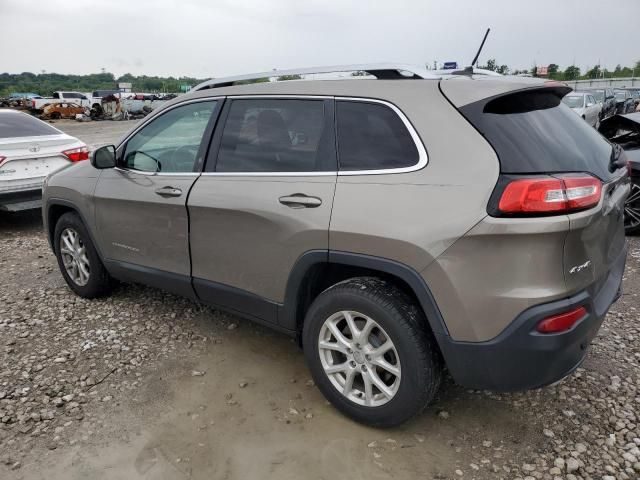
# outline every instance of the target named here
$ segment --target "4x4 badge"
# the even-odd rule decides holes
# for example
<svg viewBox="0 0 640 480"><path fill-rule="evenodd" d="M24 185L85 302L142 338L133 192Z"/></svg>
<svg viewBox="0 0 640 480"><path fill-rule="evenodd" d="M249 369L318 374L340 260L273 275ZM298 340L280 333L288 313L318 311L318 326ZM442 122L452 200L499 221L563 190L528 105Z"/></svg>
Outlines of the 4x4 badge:
<svg viewBox="0 0 640 480"><path fill-rule="evenodd" d="M569 271L570 274L574 274L586 269L591 266L591 261L589 260L584 263L580 265L577 265L571 268Z"/></svg>

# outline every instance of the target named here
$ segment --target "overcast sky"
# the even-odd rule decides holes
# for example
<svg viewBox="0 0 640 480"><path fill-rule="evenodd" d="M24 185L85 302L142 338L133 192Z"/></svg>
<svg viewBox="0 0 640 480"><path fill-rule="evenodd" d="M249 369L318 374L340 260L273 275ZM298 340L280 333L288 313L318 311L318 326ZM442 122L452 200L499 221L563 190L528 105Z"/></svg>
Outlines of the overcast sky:
<svg viewBox="0 0 640 480"><path fill-rule="evenodd" d="M601 0L391 0L381 2L370 0L61 0L0 0L0 72L40 71L81 74L99 72L103 67L117 76L129 72L135 74L209 77L293 67L391 61L416 64L450 61L469 64L487 27L492 30L479 62L492 58L513 68L520 68L557 63L563 68L574 62L584 70L599 62L611 70L616 64L629 65L640 59L640 0L617 0L614 4Z"/></svg>

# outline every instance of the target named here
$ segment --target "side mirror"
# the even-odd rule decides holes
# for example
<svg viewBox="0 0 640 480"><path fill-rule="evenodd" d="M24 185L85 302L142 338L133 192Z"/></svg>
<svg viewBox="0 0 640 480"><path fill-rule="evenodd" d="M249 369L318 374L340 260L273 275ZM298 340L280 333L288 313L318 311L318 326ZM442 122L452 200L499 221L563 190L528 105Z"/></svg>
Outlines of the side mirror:
<svg viewBox="0 0 640 480"><path fill-rule="evenodd" d="M95 168L100 169L114 168L116 165L116 150L114 145L107 145L102 147L101 147L94 151L90 158L91 163Z"/></svg>

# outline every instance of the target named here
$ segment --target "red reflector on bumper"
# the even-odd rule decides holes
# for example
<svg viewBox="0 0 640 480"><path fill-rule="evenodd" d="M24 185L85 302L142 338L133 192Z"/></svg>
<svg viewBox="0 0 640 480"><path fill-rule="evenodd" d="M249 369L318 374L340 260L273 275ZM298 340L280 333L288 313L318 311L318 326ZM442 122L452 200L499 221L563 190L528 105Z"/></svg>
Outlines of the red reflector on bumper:
<svg viewBox="0 0 640 480"><path fill-rule="evenodd" d="M563 313L549 317L541 321L537 326L537 331L545 334L562 332L570 329L588 313L584 307L578 307L576 309Z"/></svg>

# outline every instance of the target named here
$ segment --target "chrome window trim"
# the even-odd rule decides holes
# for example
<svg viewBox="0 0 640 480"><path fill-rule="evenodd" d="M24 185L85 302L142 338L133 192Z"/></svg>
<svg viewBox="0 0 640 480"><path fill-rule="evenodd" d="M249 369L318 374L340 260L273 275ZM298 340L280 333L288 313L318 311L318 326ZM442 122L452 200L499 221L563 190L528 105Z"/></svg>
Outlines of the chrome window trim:
<svg viewBox="0 0 640 480"><path fill-rule="evenodd" d="M425 148L417 132L407 117L397 106L390 102L378 99L362 97L343 97L295 94L291 95L283 94L258 94L256 95L228 95L227 98L232 99L258 99L262 98L271 99L283 98L288 99L292 98L299 99L333 99L336 101L355 101L367 103L375 103L384 105L392 109L401 120L407 129L419 153L418 162L414 165L408 167L381 169L342 171L310 172L201 172L202 176L269 177L298 177L331 176L376 175L390 174L408 173L420 170L428 164L428 156Z"/></svg>
<svg viewBox="0 0 640 480"><path fill-rule="evenodd" d="M402 173L409 173L423 169L428 163L428 156L423 143L414 127L404 113L397 106L390 102L383 100L360 97L335 97L335 101L353 101L367 103L376 103L384 105L392 109L401 120L407 129L418 151L418 162L414 165L406 167L383 169L360 170L346 171L338 170L338 176L366 175L397 174Z"/></svg>
<svg viewBox="0 0 640 480"><path fill-rule="evenodd" d="M165 108L159 111L158 115L154 115L142 122L131 132L116 146L116 150L118 150L130 140L137 133L157 118L174 109L188 104L224 100L225 96L216 95L216 96L198 98L176 103ZM194 176L199 176L202 172L150 172L119 167L114 167L117 171L139 174L149 176L185 176L189 177Z"/></svg>

